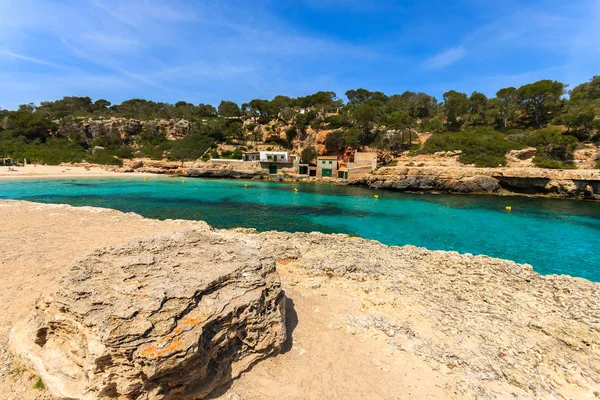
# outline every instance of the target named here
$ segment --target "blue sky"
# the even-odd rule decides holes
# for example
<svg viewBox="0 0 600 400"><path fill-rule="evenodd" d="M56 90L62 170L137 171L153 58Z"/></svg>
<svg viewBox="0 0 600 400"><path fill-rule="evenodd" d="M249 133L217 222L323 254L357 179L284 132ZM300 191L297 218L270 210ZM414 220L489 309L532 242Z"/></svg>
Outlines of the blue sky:
<svg viewBox="0 0 600 400"><path fill-rule="evenodd" d="M342 98L346 90L360 87L392 94L409 90L426 92L440 98L443 92L453 89L470 93L476 89L492 96L500 87L523 85L539 79L555 79L574 85L600 74L600 0L501 0L418 0L402 1L380 0L255 0L251 1L199 0L0 0L0 108L15 109L18 104L56 99L71 95L105 98L115 103L131 98L143 98L173 103L180 100L218 104L221 99L245 102L253 98L271 98L278 94L296 96L332 89Z"/></svg>

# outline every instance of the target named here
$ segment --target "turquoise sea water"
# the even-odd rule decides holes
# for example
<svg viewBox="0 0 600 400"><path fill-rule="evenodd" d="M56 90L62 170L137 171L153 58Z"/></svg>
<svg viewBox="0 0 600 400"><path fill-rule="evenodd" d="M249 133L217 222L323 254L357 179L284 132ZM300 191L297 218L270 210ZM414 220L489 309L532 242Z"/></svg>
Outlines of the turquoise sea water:
<svg viewBox="0 0 600 400"><path fill-rule="evenodd" d="M111 208L159 219L175 218L203 220L218 228L252 227L261 231L270 230L357 234L390 245L410 244L431 249L452 250L464 253L483 254L530 264L541 274L567 274L600 282L600 203L515 197L414 194L378 190L379 199L374 199L372 190L319 183L288 184L235 180L190 179L160 178L132 178L128 179L53 180L0 182L0 198L50 203L65 203L77 206L85 205ZM506 205L512 206L512 212L505 212Z"/></svg>

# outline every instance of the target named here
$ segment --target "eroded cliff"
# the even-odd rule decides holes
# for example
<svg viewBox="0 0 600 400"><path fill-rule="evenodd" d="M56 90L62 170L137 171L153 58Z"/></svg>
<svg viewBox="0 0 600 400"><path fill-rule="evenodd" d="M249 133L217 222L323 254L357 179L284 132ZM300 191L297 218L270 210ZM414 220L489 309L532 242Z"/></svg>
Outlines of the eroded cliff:
<svg viewBox="0 0 600 400"><path fill-rule="evenodd" d="M536 168L477 168L476 167L384 167L362 178L349 182L350 184L366 186L379 189L390 189L408 191L439 191L455 193L510 193L600 200L600 170L551 170Z"/></svg>

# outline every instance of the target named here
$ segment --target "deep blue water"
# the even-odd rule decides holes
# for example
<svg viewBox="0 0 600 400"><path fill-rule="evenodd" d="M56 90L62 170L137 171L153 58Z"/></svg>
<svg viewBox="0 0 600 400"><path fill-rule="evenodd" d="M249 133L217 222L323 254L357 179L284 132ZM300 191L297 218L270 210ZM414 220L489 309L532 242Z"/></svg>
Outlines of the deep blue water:
<svg viewBox="0 0 600 400"><path fill-rule="evenodd" d="M374 199L372 190L319 183L288 184L235 180L180 179L170 178L129 179L51 180L0 182L0 198L50 203L65 203L77 206L86 205L111 208L159 219L175 218L203 220L218 228L252 227L261 231L273 230L356 234L391 245L411 244L431 249L454 250L463 253L484 254L530 264L541 274L567 274L600 282L600 203L518 197L412 194L378 190L379 199ZM505 210L507 205L512 206L512 213Z"/></svg>

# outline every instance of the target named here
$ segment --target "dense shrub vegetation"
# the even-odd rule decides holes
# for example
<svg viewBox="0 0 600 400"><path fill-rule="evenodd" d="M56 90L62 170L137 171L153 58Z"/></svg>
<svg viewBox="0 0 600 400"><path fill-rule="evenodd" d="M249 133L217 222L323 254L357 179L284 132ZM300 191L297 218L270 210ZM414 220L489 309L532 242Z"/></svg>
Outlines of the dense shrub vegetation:
<svg viewBox="0 0 600 400"><path fill-rule="evenodd" d="M503 133L498 132L491 128L475 128L462 132L452 132L441 134L434 134L424 145L420 152L426 154L430 154L442 151L454 151L458 150L462 151L459 157L460 161L466 164L473 164L480 167L495 167L506 164L505 153L511 150L523 148L523 145L508 139Z"/></svg>
<svg viewBox="0 0 600 400"><path fill-rule="evenodd" d="M494 166L506 164L506 151L532 146L537 148L536 165L548 168L570 168L574 149L583 143L590 142L600 143L600 120L595 117L600 114L600 77L593 77L590 81L574 87L567 98L566 85L558 81L543 80L519 87L502 88L492 99L477 91L469 95L453 90L444 93L441 101L424 93L407 92L389 95L360 88L346 92L347 103L337 97L335 93L323 91L302 97L277 96L271 100L254 99L240 106L232 101L223 101L216 107L201 103L197 105L185 102L170 104L138 99L131 99L115 105L104 99L94 101L88 97L66 97L61 100L22 105L15 111L0 110L0 155L52 164L86 160L92 162L118 165L125 159L137 156L156 159L187 160L212 157L241 158L241 151L221 152L209 150L219 143L244 146L249 142L255 144L262 141L264 133L273 142L272 146L292 148L292 143L300 142L302 150L314 142L313 130L328 130L325 140L326 152L341 153L349 147L374 147L394 153L413 149L418 133L433 134L419 152L429 154L440 151L461 150L460 161L481 166ZM146 121L158 119L188 120L191 127L184 136L176 140L167 140L166 132L158 128L123 135L117 130L106 128L92 139L80 129L83 118L100 118L120 117ZM316 153L311 146L303 154L303 159L314 159ZM93 151L98 145L105 150Z"/></svg>
<svg viewBox="0 0 600 400"><path fill-rule="evenodd" d="M578 141L576 137L567 134L563 134L561 128L545 128L524 136L522 140L526 145L536 147L537 153L533 161L535 165L545 168L573 168L571 164L573 150L578 146Z"/></svg>

